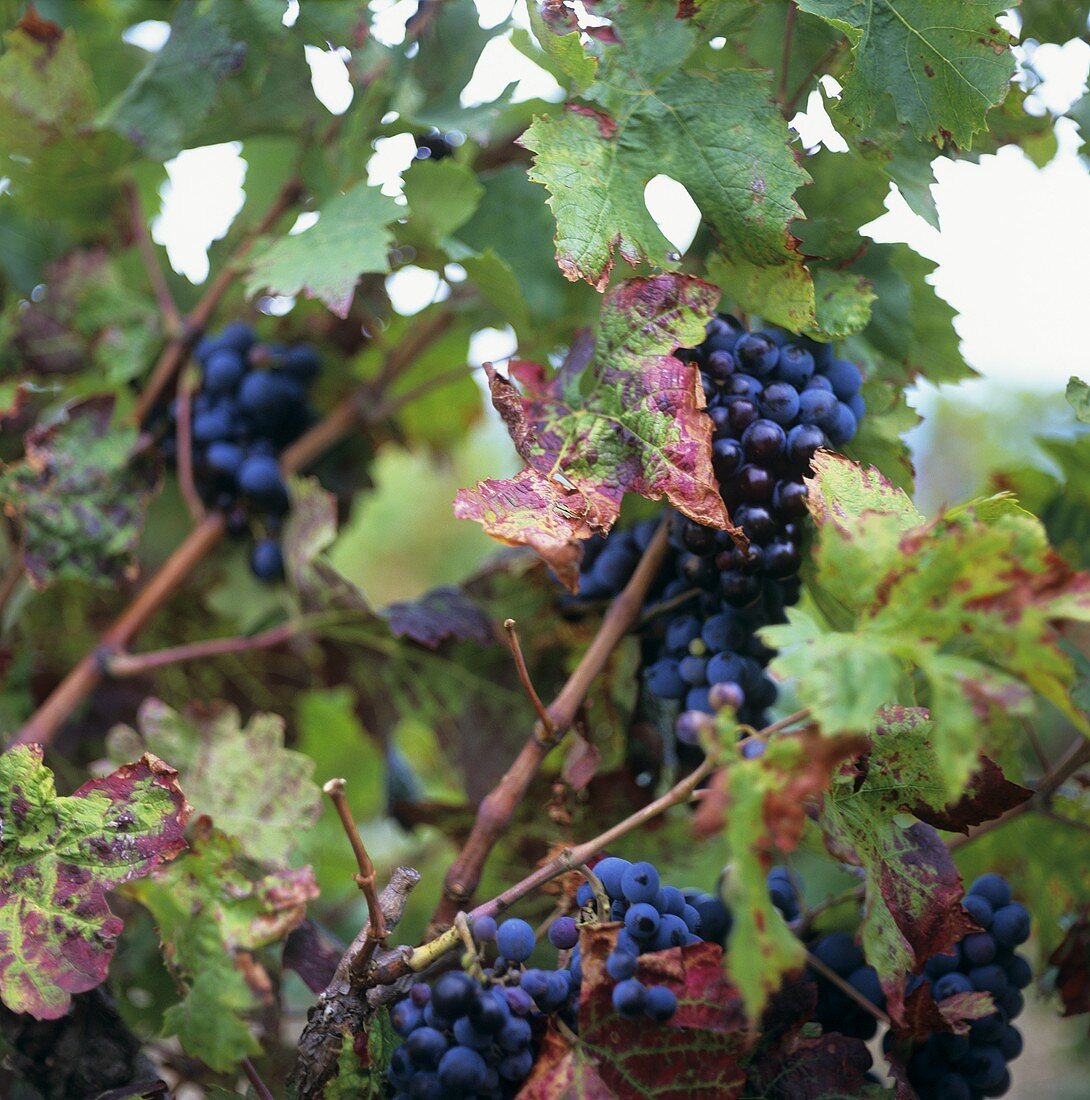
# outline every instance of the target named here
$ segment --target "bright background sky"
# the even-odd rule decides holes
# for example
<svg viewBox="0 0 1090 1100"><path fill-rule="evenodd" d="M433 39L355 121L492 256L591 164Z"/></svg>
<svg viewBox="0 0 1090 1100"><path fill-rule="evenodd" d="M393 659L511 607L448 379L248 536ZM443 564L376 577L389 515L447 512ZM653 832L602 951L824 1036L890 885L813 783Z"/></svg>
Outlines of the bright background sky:
<svg viewBox="0 0 1090 1100"><path fill-rule="evenodd" d="M1048 464L1034 444L1036 435L1067 431L1070 419L1061 396L1070 374L1090 375L1085 324L1090 298L1090 178L1074 122L1058 120L1059 153L1041 170L1013 146L977 162L937 160L935 194L940 230L912 213L894 188L887 202L887 213L865 229L878 241L903 241L938 264L932 282L955 309L963 353L982 378L938 390L924 382L909 397L925 420L909 437L919 472L918 502L927 510L973 494L988 470L1016 454ZM166 247L172 267L197 284L208 278L207 247L226 232L243 203L246 166L243 145L232 143L185 151L167 165L168 176L152 235ZM496 99L514 81L514 98L561 98L553 78L517 51L501 33L488 44L461 99L466 106ZM1086 90L1090 45L1076 39L1064 45L1030 43L1018 50L1041 78L1028 101L1034 112L1060 114ZM646 201L665 234L683 253L696 232L700 212L679 183L660 176L648 185ZM347 53L316 43L305 46L315 94L333 115L345 112L353 97L344 63ZM826 114L824 97L838 94L836 81L827 77L792 124L801 146L815 156L835 156L845 147ZM368 167L370 181L396 196L416 146L411 133L379 140ZM409 267L388 277L393 308L407 314L417 312L447 290L435 274ZM373 0L374 34L386 42L399 42L416 0ZM475 0L482 27L498 26L513 10L516 23L526 27L525 0ZM478 334L471 359L500 358L514 351L510 330ZM149 50L161 48L169 29L166 23L148 22L131 29L128 39ZM299 0L285 0L285 25L298 17ZM318 215L302 214L292 232L305 232ZM267 306L278 313L290 309L291 300L275 300ZM1007 16L1006 25L1017 34L1017 17Z"/></svg>

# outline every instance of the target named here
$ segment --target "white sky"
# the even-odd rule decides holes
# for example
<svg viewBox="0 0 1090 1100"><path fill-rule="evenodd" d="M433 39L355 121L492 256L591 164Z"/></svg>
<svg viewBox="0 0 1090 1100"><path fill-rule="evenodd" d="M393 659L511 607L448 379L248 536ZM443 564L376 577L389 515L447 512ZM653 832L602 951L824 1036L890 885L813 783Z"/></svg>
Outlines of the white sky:
<svg viewBox="0 0 1090 1100"><path fill-rule="evenodd" d="M1079 139L1074 123L1060 120L1060 153L1041 170L1013 146L978 162L937 160L935 193L941 231L911 213L895 188L887 201L888 213L865 229L876 241L905 241L938 264L933 280L937 290L958 311L957 327L968 362L1003 389L1058 393L1072 372L1090 376L1086 315L1090 300L1090 175L1077 154ZM172 267L196 283L208 275L207 248L226 232L242 204L245 181L245 146L234 143L185 151L167 165L168 177L152 235L166 247ZM559 98L560 90L551 76L519 53L503 35L490 40L461 99L466 106L498 98L513 81L516 98ZM1077 39L1064 45L1029 43L1018 51L1043 78L1029 97L1033 113L1061 113L1086 88L1090 46ZM648 184L645 199L666 237L682 252L690 245L699 223L699 211L682 185L662 175ZM827 76L792 123L801 147L818 157L834 156L846 147L829 120L824 101L840 92L835 80ZM333 115L345 112L354 94L345 69L346 50L313 43L305 47L316 95ZM407 267L390 276L388 286L396 310L411 315L450 291L437 274ZM369 181L389 194L401 194L401 174L411 162L415 144L408 132L379 142L368 166ZM372 0L376 36L392 44L403 40L405 19L416 9L415 0ZM153 21L131 29L129 39L146 48L160 49L169 27ZM498 25L512 11L512 0L476 0L483 27ZM480 354L510 355L512 339L509 333L487 339ZM938 395L926 385L914 399L925 416ZM514 5L516 23L526 26L525 0ZM286 3L285 24L294 23L299 3ZM927 445L926 429L912 440L917 448ZM290 300L274 303L277 313L290 307Z"/></svg>

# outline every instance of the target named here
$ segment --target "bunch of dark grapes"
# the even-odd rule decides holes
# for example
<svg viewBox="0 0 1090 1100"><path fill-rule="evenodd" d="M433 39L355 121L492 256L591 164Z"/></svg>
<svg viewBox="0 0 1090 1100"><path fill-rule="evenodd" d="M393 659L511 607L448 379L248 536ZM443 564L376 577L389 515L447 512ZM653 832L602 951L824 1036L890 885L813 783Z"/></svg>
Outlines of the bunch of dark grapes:
<svg viewBox="0 0 1090 1100"><path fill-rule="evenodd" d="M646 985L637 978L640 955L707 941L723 943L729 930L729 914L719 898L662 884L657 869L649 862L632 862L616 857L605 857L593 869L609 899L609 912L603 919L622 922L624 926L606 963L607 974L614 980L612 1003L619 1016L625 1019L647 1018L661 1023L673 1017L677 1007L676 995L666 986ZM583 884L577 894L577 901L585 908L596 909L597 903L590 885Z"/></svg>
<svg viewBox="0 0 1090 1100"><path fill-rule="evenodd" d="M574 1021L580 981L577 928L572 918L559 918L549 931L553 944L571 952L568 966L549 971L523 966L535 949L534 929L522 919L509 919L498 926L491 918L480 918L472 924L475 938L484 945L492 944L499 955L478 979L460 971L446 972L431 984L419 983L391 1011L391 1022L404 1042L394 1053L387 1076L398 1097L431 1100L468 1096L504 1100L514 1096L533 1067L534 1028L545 1016L562 1011Z"/></svg>
<svg viewBox="0 0 1090 1100"><path fill-rule="evenodd" d="M290 506L288 490L278 466L278 455L305 431L313 419L307 391L320 370L320 361L315 349L306 345L283 346L258 343L250 326L234 322L198 344L194 353L201 370L201 387L191 400L191 431L194 477L200 494L206 505L226 512L230 531L241 535L255 522L262 532L251 549L250 570L262 581L275 582L284 576L283 558L278 535ZM162 443L167 457L174 457L176 402L170 407L170 428Z"/></svg>
<svg viewBox="0 0 1090 1100"><path fill-rule="evenodd" d="M646 686L652 696L681 703L683 711L707 714L731 705L743 723L761 726L777 692L764 670L772 654L755 635L762 626L783 621L785 608L797 601L807 490L804 480L817 449L839 447L851 440L865 411L858 366L834 357L831 347L778 332L747 332L735 318L720 315L709 324L705 341L696 348L679 350L678 356L699 366L713 428L713 467L731 517L750 542L743 550L726 534L678 517L673 526L673 574L662 588L667 599L688 591L696 593L661 629L658 644L646 665ZM675 729L682 744L694 744L701 724L683 712Z"/></svg>
<svg viewBox="0 0 1090 1100"><path fill-rule="evenodd" d="M924 976L931 980L933 997L938 1001L975 990L992 994L997 1011L972 1023L968 1035L940 1034L931 1036L914 1051L908 1065L909 1080L922 1100L978 1100L1005 1095L1012 1082L1008 1064L1022 1052L1022 1036L1012 1023L1024 1006L1022 990L1028 986L1032 976L1029 962L1015 950L1029 938L1031 921L1027 908L1013 900L1009 884L998 874L985 874L973 884L962 904L982 930L965 936L949 954L933 956L925 966Z"/></svg>
<svg viewBox="0 0 1090 1100"><path fill-rule="evenodd" d="M811 954L878 1009L885 1009L885 996L876 970L865 963L863 952L848 933L838 931L820 937L809 946ZM877 1029L877 1019L824 974L809 967L805 975L817 986L818 996L815 1018L824 1030L866 1040L873 1037Z"/></svg>

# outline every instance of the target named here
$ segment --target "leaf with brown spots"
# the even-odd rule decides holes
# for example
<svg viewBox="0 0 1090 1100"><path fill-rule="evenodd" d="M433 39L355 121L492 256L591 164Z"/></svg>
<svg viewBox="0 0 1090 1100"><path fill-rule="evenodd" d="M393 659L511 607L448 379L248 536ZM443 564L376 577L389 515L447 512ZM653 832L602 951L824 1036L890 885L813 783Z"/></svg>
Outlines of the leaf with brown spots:
<svg viewBox="0 0 1090 1100"><path fill-rule="evenodd" d="M71 796L57 796L52 772L43 765L40 746L17 746L0 756L0 819L3 823L3 842L0 846L0 998L12 1011L29 1013L39 1019L57 1019L67 1012L72 994L92 989L103 981L123 923L107 906L105 891L144 876L186 847L183 835L190 808L178 786L175 771L151 754L83 785Z"/></svg>
<svg viewBox="0 0 1090 1100"><path fill-rule="evenodd" d="M711 420L703 414L703 393L696 367L673 357L676 348L698 342L718 297L718 290L693 277L666 275L628 281L615 289L603 303L594 357L583 370L564 367L549 379L543 367L523 361L511 364L509 380L487 367L493 400L527 469L512 479L484 481L457 494L454 514L480 522L494 538L534 548L574 592L583 539L612 528L626 493L634 492L651 499L667 498L679 511L702 524L729 529L728 517L711 466Z"/></svg>
<svg viewBox="0 0 1090 1100"><path fill-rule="evenodd" d="M580 997L579 1034L574 1044L551 1028L529 1079L519 1093L520 1100L643 1100L652 1096L659 1100L730 1100L743 1094L746 1073L742 1063L748 1042L739 996L723 977L720 947L704 943L640 956L639 980L669 987L678 998L678 1011L668 1023L649 1025L646 1020L628 1021L619 1018L610 1000L614 983L605 970L605 962L616 940L619 924L585 928L581 934L583 981Z"/></svg>

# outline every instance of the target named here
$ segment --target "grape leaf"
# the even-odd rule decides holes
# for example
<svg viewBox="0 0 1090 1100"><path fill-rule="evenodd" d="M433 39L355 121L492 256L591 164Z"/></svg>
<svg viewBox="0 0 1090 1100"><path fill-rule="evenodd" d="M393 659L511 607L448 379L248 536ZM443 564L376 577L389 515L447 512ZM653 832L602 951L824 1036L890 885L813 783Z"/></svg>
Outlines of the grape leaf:
<svg viewBox="0 0 1090 1100"><path fill-rule="evenodd" d="M214 107L220 82L242 68L246 60L247 44L234 36L214 13L201 13L193 4L177 7L167 43L150 58L146 66L126 89L103 110L97 124L131 141L149 159L163 161L175 155L185 146L187 136L198 128Z"/></svg>
<svg viewBox="0 0 1090 1100"><path fill-rule="evenodd" d="M890 1091L868 1082L868 1072L874 1063L864 1041L834 1032L815 1037L802 1037L786 1052L777 1047L751 1068L746 1097L766 1097L770 1100L843 1100L850 1097L854 1100L881 1100L892 1095Z"/></svg>
<svg viewBox="0 0 1090 1100"><path fill-rule="evenodd" d="M1081 423L1090 423L1090 385L1073 375L1069 380L1066 387L1066 399L1074 411L1077 420Z"/></svg>
<svg viewBox="0 0 1090 1100"><path fill-rule="evenodd" d="M733 760L717 773L707 808L702 806L697 828L707 834L712 823L723 830L732 857L724 894L734 917L725 961L728 972L742 994L749 1018L757 1020L771 995L779 989L785 975L802 967L805 951L772 902L766 880L776 850L787 852L797 847L806 819L806 802L827 788L840 761L861 749L863 740L855 737L828 739L823 746L814 730L772 742L760 757Z"/></svg>
<svg viewBox="0 0 1090 1100"><path fill-rule="evenodd" d="M940 7L924 0L799 0L799 9L822 18L847 36L853 51L854 65L843 82L842 109L864 128L875 116L878 102L887 94L893 98L900 119L910 125L918 138L970 148L973 135L985 127L987 110L1003 101L1015 70L1009 35L995 23L996 7L988 0L947 0Z"/></svg>
<svg viewBox="0 0 1090 1100"><path fill-rule="evenodd" d="M312 779L316 765L309 757L284 747L284 722L278 715L256 713L244 727L235 708L223 707L217 712L177 712L156 698L149 698L141 706L138 717L139 735L129 727L117 727L108 736L108 750L114 760L129 753L134 745L144 745L176 763L183 785L198 813L209 816L221 830L237 839L243 852L255 861L274 866L284 865L303 832L313 825L321 809L321 791ZM260 766L260 782L256 782L256 768Z"/></svg>
<svg viewBox="0 0 1090 1100"><path fill-rule="evenodd" d="M1062 941L1048 958L1049 965L1057 968L1055 984L1062 1003L1065 1018L1090 1012L1090 919L1084 911L1068 928Z"/></svg>
<svg viewBox="0 0 1090 1100"><path fill-rule="evenodd" d="M383 613L395 638L406 637L433 650L448 640L471 640L487 646L496 640L493 626L481 607L459 588L445 586L431 590L416 600L397 602L386 607Z"/></svg>
<svg viewBox="0 0 1090 1100"><path fill-rule="evenodd" d="M673 357L673 350L699 341L718 292L711 286L693 278L665 275L623 283L605 298L593 360L584 370L567 365L550 380L542 367L521 361L511 364L510 377L523 385L523 393L493 370L489 372L493 400L528 468L514 479L482 481L474 490L461 490L455 500L455 515L478 520L493 537L535 548L574 592L577 581L580 540L613 527L626 491L656 499L665 495L676 508L699 522L721 528L730 526L710 464L710 421L702 412L702 392L696 368Z"/></svg>
<svg viewBox="0 0 1090 1100"><path fill-rule="evenodd" d="M535 155L530 178L546 186L557 225L556 261L569 280L585 279L600 289L607 285L617 253L630 264L675 265L678 258L646 208L643 189L653 177L664 173L685 186L728 253L757 266L780 266L798 257L788 223L801 213L792 194L808 177L791 155L785 121L770 101L770 76L755 70L689 71L680 67L695 41L695 33L660 4L609 5L620 44L605 46L599 82L587 89L586 102L570 104L563 115L537 118L520 140ZM613 89L637 87L636 95Z"/></svg>
<svg viewBox="0 0 1090 1100"><path fill-rule="evenodd" d="M963 888L949 851L931 826L918 822L905 826L894 818L915 803L942 807L947 799L944 784L936 776L938 765L929 737L932 728L925 711L918 708L888 708L874 728L864 772L840 775L823 803L819 822L830 850L842 858L852 853L866 872L866 901L862 932L865 954L877 971L892 1000L891 1012L897 1015L905 972L918 972L932 954L943 953L974 926L960 905Z"/></svg>
<svg viewBox="0 0 1090 1100"><path fill-rule="evenodd" d="M40 746L17 746L0 756L0 822L3 828L0 850L0 997L10 1009L44 1019L58 1019L68 1010L71 994L90 990L103 981L123 922L109 911L104 892L149 873L156 865L177 855L185 846L183 831L191 810L176 782L177 772L150 754L103 777L87 781L72 796L57 796L51 771L43 766Z"/></svg>
<svg viewBox="0 0 1090 1100"><path fill-rule="evenodd" d="M431 244L441 244L447 236L467 221L474 213L484 193L484 189L471 168L450 158L438 161L426 161L415 164L405 175L404 192L412 212L410 228L422 232Z"/></svg>
<svg viewBox="0 0 1090 1100"><path fill-rule="evenodd" d="M1024 0L1019 9L1022 26L1021 36L1023 41L1030 38L1043 42L1065 43L1071 39L1086 35L1090 9L1085 0Z"/></svg>
<svg viewBox="0 0 1090 1100"><path fill-rule="evenodd" d="M124 159L122 144L112 135L94 133L91 125L98 108L98 95L90 69L80 55L74 34L29 13L5 38L5 50L0 59L0 112L5 120L0 132L0 155L14 195L26 211L101 236L101 220L117 200L115 172Z"/></svg>
<svg viewBox="0 0 1090 1100"><path fill-rule="evenodd" d="M1049 700L1085 731L1088 723L1066 696L1074 669L1060 646L1056 626L1061 620L1083 621L1090 617L1090 577L1074 572L1049 549L1041 522L1002 499L950 511L925 524L906 496L875 473L824 451L816 457L809 502L817 527L815 592L829 619L824 621L792 608L788 624L764 629L766 643L784 650L774 664L780 676L797 678L799 695L825 730L841 731L865 729L880 706L910 699L906 676L916 669L932 717L939 775L950 798L960 794L977 761L988 726L980 720L994 711L1024 712L1031 708L1033 691Z"/></svg>
<svg viewBox="0 0 1090 1100"><path fill-rule="evenodd" d="M73 577L108 584L136 576L135 554L145 511L158 484L158 470L155 461L131 457L138 430L113 423L113 395L91 398L66 407L54 423L33 427L25 437L25 456L21 462L7 467L0 476L0 504L20 528L23 564L30 581L40 589L56 580Z"/></svg>
<svg viewBox="0 0 1090 1100"><path fill-rule="evenodd" d="M337 316L347 318L357 281L362 274L388 271L388 252L393 237L387 226L405 213L404 209L378 189L360 183L326 203L316 224L299 233L282 237L255 251L245 282L246 293L250 297L262 290L283 295L302 295L319 299Z"/></svg>
<svg viewBox="0 0 1090 1100"><path fill-rule="evenodd" d="M305 918L306 903L319 895L310 867L250 877L246 872L239 843L201 818L190 852L166 869L126 889L128 893L150 911L157 925L167 963L184 988L183 1000L166 1011L163 1033L176 1034L186 1050L214 1069L229 1070L245 1056L261 1051L243 1018L259 1005L259 997L235 962L235 952L250 952L282 939Z"/></svg>
<svg viewBox="0 0 1090 1100"><path fill-rule="evenodd" d="M723 978L720 947L705 943L640 956L639 980L669 987L678 998L678 1009L672 1020L649 1029L644 1022L619 1019L611 1002L613 982L605 972L605 962L615 942L618 924L584 928L580 936L583 980L580 996L578 1041L574 1044L550 1027L533 1070L519 1093L520 1100L562 1100L565 1096L593 1100L651 1094L664 1100L728 1100L741 1095L746 1075L741 1062L746 1049L746 1035L739 997Z"/></svg>

